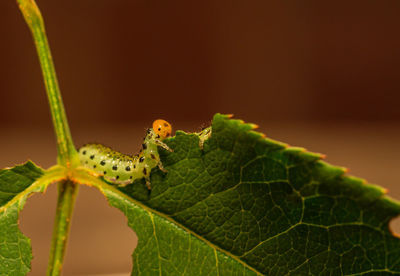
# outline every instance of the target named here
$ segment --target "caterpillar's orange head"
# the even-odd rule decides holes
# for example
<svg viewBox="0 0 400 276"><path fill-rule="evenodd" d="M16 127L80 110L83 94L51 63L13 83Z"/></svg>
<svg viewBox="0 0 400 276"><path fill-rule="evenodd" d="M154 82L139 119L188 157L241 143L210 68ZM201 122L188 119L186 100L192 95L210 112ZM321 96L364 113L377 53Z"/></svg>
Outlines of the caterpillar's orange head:
<svg viewBox="0 0 400 276"><path fill-rule="evenodd" d="M172 128L171 124L166 121L161 119L158 119L153 122L153 130L156 134L160 136L161 139L163 139L171 136L172 132Z"/></svg>

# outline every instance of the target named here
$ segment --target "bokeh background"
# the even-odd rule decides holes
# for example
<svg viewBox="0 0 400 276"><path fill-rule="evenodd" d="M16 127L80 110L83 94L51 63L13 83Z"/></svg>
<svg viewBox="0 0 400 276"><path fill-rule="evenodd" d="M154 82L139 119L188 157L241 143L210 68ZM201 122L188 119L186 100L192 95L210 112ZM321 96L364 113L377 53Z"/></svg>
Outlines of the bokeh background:
<svg viewBox="0 0 400 276"><path fill-rule="evenodd" d="M146 129L156 117L167 119L178 129L194 131L210 121L214 113L234 113L235 117L258 124L269 137L327 155L326 161L349 168L351 173L388 188L390 196L400 199L399 173L400 157L400 108L400 1L216 1L102 0L66 1L36 0L43 14L73 137L77 146L94 141L113 146L117 150L129 153L137 150ZM55 163L55 142L39 64L29 31L14 0L0 1L0 166L7 167L31 159L46 169ZM131 266L131 254L136 242L135 234L126 226L126 220L119 211L110 207L98 191L83 186L78 197L66 259L64 275L108 275L129 273ZM44 275L49 250L57 188L53 186L44 194L31 197L21 215L21 228L32 240L34 256L32 275Z"/></svg>

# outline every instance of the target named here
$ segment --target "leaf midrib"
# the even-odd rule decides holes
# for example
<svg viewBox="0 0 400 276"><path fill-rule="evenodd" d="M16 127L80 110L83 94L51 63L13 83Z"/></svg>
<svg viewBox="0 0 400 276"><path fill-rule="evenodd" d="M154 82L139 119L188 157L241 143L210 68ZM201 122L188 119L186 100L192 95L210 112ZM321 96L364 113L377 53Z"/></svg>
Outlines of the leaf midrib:
<svg viewBox="0 0 400 276"><path fill-rule="evenodd" d="M100 190L107 199L107 195L102 191L106 190L113 193L122 200L126 201L130 204L134 204L140 207L146 211L150 213L155 214L164 219L174 224L181 229L192 235L205 243L212 248L230 257L258 275L264 275L260 272L246 263L237 256L221 248L185 226L163 213L149 207L141 202L136 200L110 185L91 175L90 174L88 179L79 178L83 172L87 176L87 170L83 168L79 167L73 172L77 172L77 175L72 175L71 179L76 181L79 183L84 184L89 186L93 186Z"/></svg>

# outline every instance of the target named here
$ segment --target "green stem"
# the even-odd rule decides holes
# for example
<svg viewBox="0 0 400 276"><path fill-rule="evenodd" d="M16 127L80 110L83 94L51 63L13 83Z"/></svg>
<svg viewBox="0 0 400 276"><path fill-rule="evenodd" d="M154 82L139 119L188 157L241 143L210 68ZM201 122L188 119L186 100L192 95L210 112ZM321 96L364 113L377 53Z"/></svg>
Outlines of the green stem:
<svg viewBox="0 0 400 276"><path fill-rule="evenodd" d="M34 0L17 0L20 9L32 33L40 62L51 112L51 115L57 140L57 151L58 149L57 161L59 164L68 168L73 168L79 165L79 158L72 140L62 99L51 54L45 31L44 22L39 9ZM57 208L52 241L48 271L48 275L60 275L66 247L72 214L76 196L78 189L78 185L66 179L63 183L59 183Z"/></svg>
<svg viewBox="0 0 400 276"><path fill-rule="evenodd" d="M68 124L67 119L62 100L54 66L50 50L45 31L44 22L41 13L34 0L17 0L20 9L33 35L41 66L49 102L51 113L57 139L58 159L59 164L69 167L72 165L78 165L79 161L77 155L76 150L73 143Z"/></svg>
<svg viewBox="0 0 400 276"><path fill-rule="evenodd" d="M72 214L77 193L78 189L78 185L68 180L58 184L58 199L55 222L53 232L53 237L50 254L47 273L48 276L57 276L61 274L62 265L65 253L68 236Z"/></svg>

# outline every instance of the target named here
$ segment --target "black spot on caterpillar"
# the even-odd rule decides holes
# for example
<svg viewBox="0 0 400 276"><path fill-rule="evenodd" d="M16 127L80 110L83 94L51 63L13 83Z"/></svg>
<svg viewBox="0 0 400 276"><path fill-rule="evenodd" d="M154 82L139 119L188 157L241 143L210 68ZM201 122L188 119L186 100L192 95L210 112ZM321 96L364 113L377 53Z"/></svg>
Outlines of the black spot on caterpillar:
<svg viewBox="0 0 400 276"><path fill-rule="evenodd" d="M101 144L86 144L79 149L79 154L82 165L92 171L97 175L103 176L105 180L123 186L133 183L137 179L145 178L147 188L151 190L150 175L151 170L157 166L165 172L159 156L157 146L160 146L167 150L172 151L162 140L171 135L172 129L171 125L167 122L163 120L157 120L153 122L153 128L147 130L147 134L144 140L141 151L138 155L132 156L117 152Z"/></svg>

